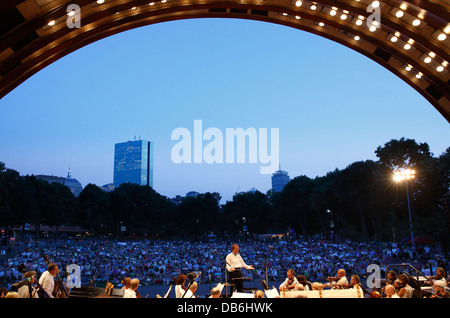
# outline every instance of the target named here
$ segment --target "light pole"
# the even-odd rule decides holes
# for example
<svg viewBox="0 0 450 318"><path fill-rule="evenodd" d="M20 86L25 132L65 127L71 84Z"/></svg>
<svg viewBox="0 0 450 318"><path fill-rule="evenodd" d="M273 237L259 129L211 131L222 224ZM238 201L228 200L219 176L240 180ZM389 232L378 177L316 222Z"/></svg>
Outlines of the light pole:
<svg viewBox="0 0 450 318"><path fill-rule="evenodd" d="M394 180L398 182L404 181L405 183L407 198L408 210L409 214L410 230L411 234L412 250L415 251L415 245L413 231L410 202L409 195L408 185L408 181L412 180L415 176L415 171L410 169L406 169L401 171L399 170L394 173Z"/></svg>

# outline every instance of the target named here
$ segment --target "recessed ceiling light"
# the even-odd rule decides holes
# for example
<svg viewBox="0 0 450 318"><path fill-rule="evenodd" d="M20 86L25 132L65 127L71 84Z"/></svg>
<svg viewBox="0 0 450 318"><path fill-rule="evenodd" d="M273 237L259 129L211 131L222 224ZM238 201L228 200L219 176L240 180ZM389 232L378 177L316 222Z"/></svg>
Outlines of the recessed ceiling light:
<svg viewBox="0 0 450 318"><path fill-rule="evenodd" d="M361 40L359 39L361 38L357 35L353 38L357 41Z"/></svg>
<svg viewBox="0 0 450 318"><path fill-rule="evenodd" d="M51 21L47 23L49 24L47 25L51 26L55 25L56 21L54 20Z"/></svg>
<svg viewBox="0 0 450 318"><path fill-rule="evenodd" d="M404 12L400 10L395 13L395 14L397 18L401 18L404 14Z"/></svg>
<svg viewBox="0 0 450 318"><path fill-rule="evenodd" d="M342 14L340 18L341 20L345 20L347 17L347 15L346 14Z"/></svg>
<svg viewBox="0 0 450 318"><path fill-rule="evenodd" d="M411 47L412 46L408 43L407 42L404 46L405 51L406 50L409 50Z"/></svg>
<svg viewBox="0 0 450 318"><path fill-rule="evenodd" d="M446 39L447 37L445 33L442 33L437 37L439 41L442 41Z"/></svg>
<svg viewBox="0 0 450 318"><path fill-rule="evenodd" d="M100 4L104 3L104 0L97 0L97 3Z"/></svg>
<svg viewBox="0 0 450 318"><path fill-rule="evenodd" d="M335 11L337 10L331 10L330 13L331 16L335 16L337 12Z"/></svg>
<svg viewBox="0 0 450 318"><path fill-rule="evenodd" d="M421 24L421 20L419 19L415 19L412 23L413 26L419 26Z"/></svg>
<svg viewBox="0 0 450 318"><path fill-rule="evenodd" d="M398 38L396 36L392 36L391 38L391 42L395 42L393 43L397 42Z"/></svg>
<svg viewBox="0 0 450 318"><path fill-rule="evenodd" d="M442 72L444 69L445 68L441 65L436 68L436 69L438 72Z"/></svg>
<svg viewBox="0 0 450 318"><path fill-rule="evenodd" d="M317 9L317 6L314 4L310 6L310 9L314 11L315 10Z"/></svg>
<svg viewBox="0 0 450 318"><path fill-rule="evenodd" d="M424 62L428 64L429 63L431 62L432 58L428 56L428 58L427 56L424 60Z"/></svg>
<svg viewBox="0 0 450 318"><path fill-rule="evenodd" d="M380 2L378 1L373 1L372 3L372 7L375 8L379 7L380 6Z"/></svg>
<svg viewBox="0 0 450 318"><path fill-rule="evenodd" d="M302 1L298 0L298 2L297 0L295 4L298 8L299 7L302 5Z"/></svg>

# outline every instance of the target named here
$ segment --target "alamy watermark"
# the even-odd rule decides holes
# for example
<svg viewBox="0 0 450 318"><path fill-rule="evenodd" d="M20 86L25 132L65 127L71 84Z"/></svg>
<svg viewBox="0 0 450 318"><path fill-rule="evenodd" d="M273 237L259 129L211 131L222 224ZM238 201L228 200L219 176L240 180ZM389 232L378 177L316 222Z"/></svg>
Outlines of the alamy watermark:
<svg viewBox="0 0 450 318"><path fill-rule="evenodd" d="M77 28L81 28L81 9L79 5L73 4L69 4L66 10L67 14L66 24L68 28L72 29Z"/></svg>
<svg viewBox="0 0 450 318"><path fill-rule="evenodd" d="M259 162L261 164L260 171L261 174L271 174L279 167L279 128L270 128L270 143L269 140L268 128L255 128L251 127L244 130L243 128L226 128L224 134L221 129L214 127L210 127L203 131L203 124L202 120L194 120L193 134L188 128L183 127L179 127L173 130L171 136L171 140L179 141L172 147L171 154L171 158L173 162L177 164L184 163L188 164L193 163L205 163L209 164L216 163L220 164L247 163L255 164Z"/></svg>

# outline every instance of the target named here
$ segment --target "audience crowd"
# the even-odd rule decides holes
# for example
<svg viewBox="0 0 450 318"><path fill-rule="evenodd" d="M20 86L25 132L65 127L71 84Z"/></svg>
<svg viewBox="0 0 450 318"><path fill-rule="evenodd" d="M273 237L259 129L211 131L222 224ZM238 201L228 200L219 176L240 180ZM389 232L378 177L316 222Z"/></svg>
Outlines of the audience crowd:
<svg viewBox="0 0 450 318"><path fill-rule="evenodd" d="M36 271L38 276L48 269L43 256L47 255L50 260L58 264L61 272L66 270L67 265L76 264L81 267L82 284L86 285L94 279L98 282L111 282L119 285L124 277L134 277L140 280L141 285L160 284L168 285L173 282L179 273L201 272L200 279L202 283L219 282L225 281L225 257L229 253L232 242L214 239L208 242L164 241L145 240L133 241L83 240L73 240L61 242L44 243L40 242L16 243L13 249L14 255L0 263L0 286L9 290L10 284L22 280L22 275L18 270L19 264L25 264L29 270ZM254 240L249 239L238 242L241 254L246 263L254 266L255 270L247 271L245 275L255 281L265 280L274 281L283 281L286 277L286 271L291 268L299 275L304 275L309 282L326 282L327 277L336 276L338 269L344 269L348 275L357 275L363 279L368 276L367 269L370 264L378 264L383 272L388 264L409 263L427 275L433 275L436 268L441 266L448 274L449 268L449 255L444 253L436 246L427 246L422 249L420 255L409 253L404 246L391 242L359 242L345 241L337 243L319 240L291 240L287 241L278 239Z"/></svg>

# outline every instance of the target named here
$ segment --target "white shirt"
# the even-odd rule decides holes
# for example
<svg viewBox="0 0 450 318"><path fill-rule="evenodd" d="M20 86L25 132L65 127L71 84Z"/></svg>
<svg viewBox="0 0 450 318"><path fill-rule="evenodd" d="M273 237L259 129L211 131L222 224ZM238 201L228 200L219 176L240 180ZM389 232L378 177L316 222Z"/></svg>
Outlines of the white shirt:
<svg viewBox="0 0 450 318"><path fill-rule="evenodd" d="M176 298L182 298L185 292L185 291L182 287L182 285L175 285L175 292Z"/></svg>
<svg viewBox="0 0 450 318"><path fill-rule="evenodd" d="M20 298L30 298L30 293L29 286L27 285L25 285L21 287L16 291L19 293ZM38 294L36 289L32 286L31 289L31 298L39 298Z"/></svg>
<svg viewBox="0 0 450 318"><path fill-rule="evenodd" d="M235 268L241 268L250 269L250 266L246 264L240 255L241 254L237 254L231 253L227 255L226 260L227 264L226 267L229 272L231 271L231 267Z"/></svg>
<svg viewBox="0 0 450 318"><path fill-rule="evenodd" d="M286 278L284 282L279 286L280 290L282 287L286 287L288 286L289 278ZM290 286L294 286L298 284L298 282L296 278L294 277L293 281L290 285Z"/></svg>
<svg viewBox="0 0 450 318"><path fill-rule="evenodd" d="M307 284L304 285L300 283L298 283L297 285L296 283L294 290L299 291L309 291L309 285Z"/></svg>
<svg viewBox="0 0 450 318"><path fill-rule="evenodd" d="M181 296L181 298L191 298L195 298L193 292L191 290L187 290L185 295L184 292ZM184 297L183 296L184 294Z"/></svg>
<svg viewBox="0 0 450 318"><path fill-rule="evenodd" d="M325 284L332 287L330 288L336 289L334 288L339 288L339 287L335 285L345 284L346 285L348 284L348 280L346 276L344 276L340 278L336 281L332 281L331 284Z"/></svg>
<svg viewBox="0 0 450 318"><path fill-rule="evenodd" d="M48 271L45 271L41 276L39 280L39 283L52 299L53 297L53 295L52 294L54 290L55 284L54 278L52 274Z"/></svg>
<svg viewBox="0 0 450 318"><path fill-rule="evenodd" d="M413 296L413 288L411 286L407 285L404 288L406 289L406 293L400 298L412 298Z"/></svg>
<svg viewBox="0 0 450 318"><path fill-rule="evenodd" d="M137 298L136 293L135 291L130 288L128 289L126 289L124 293L123 298Z"/></svg>

